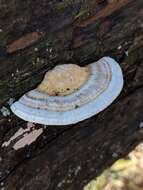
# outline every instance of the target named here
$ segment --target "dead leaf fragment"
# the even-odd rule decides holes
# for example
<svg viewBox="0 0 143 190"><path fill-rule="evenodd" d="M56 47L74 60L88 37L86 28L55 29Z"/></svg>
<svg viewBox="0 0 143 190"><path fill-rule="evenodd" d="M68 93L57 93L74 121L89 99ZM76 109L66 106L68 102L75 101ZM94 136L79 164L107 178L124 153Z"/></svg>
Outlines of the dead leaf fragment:
<svg viewBox="0 0 143 190"><path fill-rule="evenodd" d="M13 53L17 51L25 48L31 45L36 42L41 38L42 34L39 32L35 32L37 31L26 34L23 36L19 38L13 42L11 44L7 45L7 53Z"/></svg>

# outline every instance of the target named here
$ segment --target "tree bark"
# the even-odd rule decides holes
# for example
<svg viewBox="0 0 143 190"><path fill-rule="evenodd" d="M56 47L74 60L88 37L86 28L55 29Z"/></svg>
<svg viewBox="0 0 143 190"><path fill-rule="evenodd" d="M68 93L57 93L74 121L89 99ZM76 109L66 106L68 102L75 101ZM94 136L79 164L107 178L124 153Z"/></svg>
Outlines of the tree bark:
<svg viewBox="0 0 143 190"><path fill-rule="evenodd" d="M81 65L86 65L104 56L110 56L116 59L120 64L123 70L125 83L122 93L110 107L96 116L74 125L57 127L55 126L47 126L42 135L32 144L16 151L13 148L13 142L7 147L0 147L0 174L1 186L5 186L5 190L61 190L81 190L88 181L97 176L106 168L111 165L114 161L124 156L136 146L143 138L143 120L142 116L143 110L143 8L143 0L90 0L67 0L61 1L39 0L30 0L22 1L9 0L5 1L0 1L0 99L0 105L9 108L8 101L11 97L17 99L27 91L36 87L43 77L45 72L58 64L69 63L75 63ZM0 141L1 145L7 140L21 127L26 127L26 122L18 118L12 114L6 117L0 114ZM37 128L42 126L37 125Z"/></svg>

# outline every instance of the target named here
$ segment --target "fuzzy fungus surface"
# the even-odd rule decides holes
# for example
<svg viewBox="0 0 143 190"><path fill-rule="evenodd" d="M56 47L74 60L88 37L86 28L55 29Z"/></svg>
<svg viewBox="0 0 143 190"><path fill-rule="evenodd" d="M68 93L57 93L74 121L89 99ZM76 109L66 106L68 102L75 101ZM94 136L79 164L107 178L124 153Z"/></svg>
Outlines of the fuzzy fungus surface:
<svg viewBox="0 0 143 190"><path fill-rule="evenodd" d="M52 96L58 95L62 96L70 94L74 92L80 88L87 80L90 72L88 68L77 66L79 65L71 64L64 65L66 64L57 66L53 69L47 72L44 79L37 89L42 92L46 93Z"/></svg>

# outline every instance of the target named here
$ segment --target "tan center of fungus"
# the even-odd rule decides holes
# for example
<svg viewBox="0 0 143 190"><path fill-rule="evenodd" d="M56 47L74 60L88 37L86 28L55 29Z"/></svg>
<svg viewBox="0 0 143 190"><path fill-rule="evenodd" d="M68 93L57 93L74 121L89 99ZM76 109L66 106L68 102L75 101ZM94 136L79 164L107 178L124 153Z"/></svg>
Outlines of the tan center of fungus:
<svg viewBox="0 0 143 190"><path fill-rule="evenodd" d="M73 64L63 64L65 65L61 65L57 66L53 69L47 72L42 82L38 87L37 89L42 92L46 93L52 96L62 96L70 94L74 92L80 88L87 80L89 75L89 69L86 67L81 67L77 65Z"/></svg>

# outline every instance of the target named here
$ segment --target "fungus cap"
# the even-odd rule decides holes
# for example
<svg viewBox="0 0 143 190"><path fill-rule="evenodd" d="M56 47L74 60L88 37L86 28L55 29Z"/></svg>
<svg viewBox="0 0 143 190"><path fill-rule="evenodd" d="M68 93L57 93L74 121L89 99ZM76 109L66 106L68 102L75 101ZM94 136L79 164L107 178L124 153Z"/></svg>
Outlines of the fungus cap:
<svg viewBox="0 0 143 190"><path fill-rule="evenodd" d="M116 61L109 57L104 57L96 62L90 64L85 67L81 67L73 64L59 65L53 69L47 72L42 83L35 89L30 91L25 94L16 102L11 106L12 111L18 116L24 120L37 123L48 125L64 125L73 124L88 118L98 113L103 110L112 103L122 90L123 84L123 77L122 72L120 67Z"/></svg>

